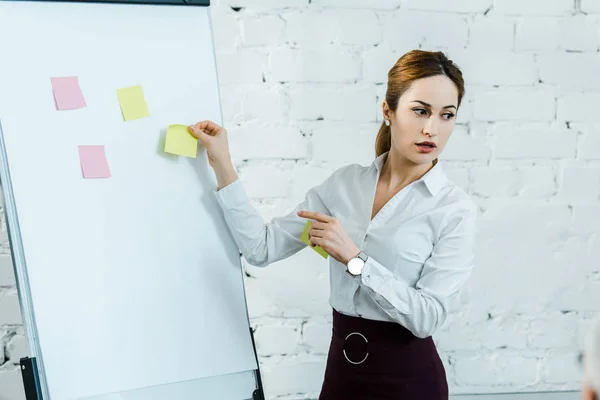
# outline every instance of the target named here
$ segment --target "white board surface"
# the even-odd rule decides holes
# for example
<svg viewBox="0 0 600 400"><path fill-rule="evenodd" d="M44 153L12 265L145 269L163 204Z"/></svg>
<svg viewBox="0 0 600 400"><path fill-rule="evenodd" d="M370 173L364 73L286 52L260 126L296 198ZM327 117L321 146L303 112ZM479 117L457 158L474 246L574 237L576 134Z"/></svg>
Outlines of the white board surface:
<svg viewBox="0 0 600 400"><path fill-rule="evenodd" d="M202 148L195 160L162 153L165 130L169 124L190 124L203 119L222 121L209 13L207 7L194 7L22 2L0 2L0 118L25 259L42 360L52 400L76 399L253 370L257 367L250 336L238 251L212 193L216 185ZM78 110L56 111L49 78L77 75L88 107ZM112 177L107 179L82 179L78 145L104 145ZM124 122L117 99L116 89L141 84L151 113L149 118Z"/></svg>

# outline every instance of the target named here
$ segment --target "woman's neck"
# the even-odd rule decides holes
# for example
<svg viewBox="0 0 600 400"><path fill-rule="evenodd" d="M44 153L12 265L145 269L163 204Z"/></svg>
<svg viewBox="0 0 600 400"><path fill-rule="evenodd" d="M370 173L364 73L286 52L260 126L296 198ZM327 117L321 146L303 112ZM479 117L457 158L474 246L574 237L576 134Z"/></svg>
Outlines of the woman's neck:
<svg viewBox="0 0 600 400"><path fill-rule="evenodd" d="M403 157L395 155L390 151L387 156L381 172L380 180L388 190L396 192L425 175L434 165L434 163L428 164L417 164Z"/></svg>

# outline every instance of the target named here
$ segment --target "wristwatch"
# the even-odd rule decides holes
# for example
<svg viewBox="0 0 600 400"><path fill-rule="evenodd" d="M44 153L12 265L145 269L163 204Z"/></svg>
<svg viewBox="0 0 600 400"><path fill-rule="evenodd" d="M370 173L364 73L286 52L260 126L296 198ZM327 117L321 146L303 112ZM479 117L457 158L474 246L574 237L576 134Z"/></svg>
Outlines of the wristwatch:
<svg viewBox="0 0 600 400"><path fill-rule="evenodd" d="M347 267L347 273L354 277L360 275L368 258L366 254L361 251L357 256L349 260L346 265Z"/></svg>

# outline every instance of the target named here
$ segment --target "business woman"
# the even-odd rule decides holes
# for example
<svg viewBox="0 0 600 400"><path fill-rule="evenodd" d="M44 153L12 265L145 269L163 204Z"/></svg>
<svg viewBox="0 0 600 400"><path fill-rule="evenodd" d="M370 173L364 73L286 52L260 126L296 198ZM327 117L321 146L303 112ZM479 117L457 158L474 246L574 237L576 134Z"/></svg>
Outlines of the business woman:
<svg viewBox="0 0 600 400"><path fill-rule="evenodd" d="M444 368L431 337L447 318L452 302L472 272L476 208L465 192L446 178L438 159L455 127L455 120L464 92L462 73L443 53L414 50L402 56L389 72L386 98L383 104L383 122L375 142L376 158L369 167L353 164L338 169L321 184L308 191L304 201L290 213L266 223L252 206L231 162L226 130L210 121L200 122L188 128L207 148L209 162L217 176L216 196L237 244L250 265L264 266L292 255L307 245L299 239L307 220L313 221L309 234L311 245L322 247L330 256L330 304L333 309L333 331L320 400L368 400L377 399L430 400L448 399L448 387Z"/></svg>

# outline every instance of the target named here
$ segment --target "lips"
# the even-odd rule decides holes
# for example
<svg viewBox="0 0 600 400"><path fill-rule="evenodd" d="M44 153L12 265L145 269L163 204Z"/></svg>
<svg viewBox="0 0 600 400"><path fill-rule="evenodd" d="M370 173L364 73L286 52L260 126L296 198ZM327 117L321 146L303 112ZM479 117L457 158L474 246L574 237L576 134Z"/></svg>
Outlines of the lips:
<svg viewBox="0 0 600 400"><path fill-rule="evenodd" d="M424 141L426 142L421 142L416 144L419 153L425 153L425 154L433 152L437 146L432 142Z"/></svg>
<svg viewBox="0 0 600 400"><path fill-rule="evenodd" d="M435 143L427 141L422 142L418 143L417 142L417 146L429 148L433 148L437 147Z"/></svg>

